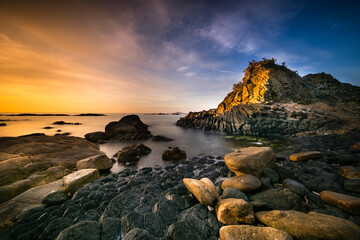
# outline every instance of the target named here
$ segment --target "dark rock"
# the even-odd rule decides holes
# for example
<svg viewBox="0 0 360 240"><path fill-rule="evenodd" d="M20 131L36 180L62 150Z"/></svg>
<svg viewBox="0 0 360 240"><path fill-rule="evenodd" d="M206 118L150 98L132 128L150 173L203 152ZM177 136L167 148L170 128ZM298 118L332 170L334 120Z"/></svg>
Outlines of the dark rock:
<svg viewBox="0 0 360 240"><path fill-rule="evenodd" d="M53 129L53 127L47 126L42 129Z"/></svg>
<svg viewBox="0 0 360 240"><path fill-rule="evenodd" d="M245 193L244 193L240 190L236 188L232 187L229 187L225 188L221 197L223 199L229 198L233 198L242 199L248 202L249 201Z"/></svg>
<svg viewBox="0 0 360 240"><path fill-rule="evenodd" d="M304 185L294 180L290 179L285 179L282 183L285 188L287 188L294 193L301 197L303 197L305 195L305 191L306 189Z"/></svg>
<svg viewBox="0 0 360 240"><path fill-rule="evenodd" d="M51 123L54 125L81 125L81 123L70 123L62 121L58 121Z"/></svg>
<svg viewBox="0 0 360 240"><path fill-rule="evenodd" d="M85 137L88 141L96 143L99 141L103 140L107 140L109 138L104 134L106 133L102 132L98 131L99 132L93 132L85 134Z"/></svg>
<svg viewBox="0 0 360 240"><path fill-rule="evenodd" d="M101 221L101 240L112 240L121 238L121 219L117 218L113 218L109 217L110 218L106 218Z"/></svg>
<svg viewBox="0 0 360 240"><path fill-rule="evenodd" d="M149 138L151 136L149 131L147 129L147 125L144 124L137 115L128 115L116 122L111 122L105 126L105 135L110 138L115 138L119 140L141 140Z"/></svg>
<svg viewBox="0 0 360 240"><path fill-rule="evenodd" d="M287 210L291 210L294 209L299 211L303 211L304 209L304 205L300 197L295 194L288 189L287 188L281 189L282 188L278 188L276 189L270 189L263 192L258 193L250 197L251 202L252 201L258 201L263 202L269 205L271 209Z"/></svg>
<svg viewBox="0 0 360 240"><path fill-rule="evenodd" d="M173 160L178 160L185 159L187 155L185 151L181 150L177 147L175 147L168 150L163 151L162 155L162 159L166 161Z"/></svg>
<svg viewBox="0 0 360 240"><path fill-rule="evenodd" d="M68 198L68 194L63 191L59 190L49 193L44 199L43 197L42 203L48 205L48 206L61 204L67 200Z"/></svg>
<svg viewBox="0 0 360 240"><path fill-rule="evenodd" d="M166 136L159 135L155 135L157 136L153 136L152 141L153 141L160 142L158 141L165 142L172 141L173 139L165 137Z"/></svg>
<svg viewBox="0 0 360 240"><path fill-rule="evenodd" d="M7 126L7 124L5 123L0 123L0 126Z"/></svg>
<svg viewBox="0 0 360 240"><path fill-rule="evenodd" d="M143 228L143 223L144 219L143 214L142 214L138 212L131 212L121 218L121 227L124 234L125 232L125 234L131 230L137 228Z"/></svg>
<svg viewBox="0 0 360 240"><path fill-rule="evenodd" d="M360 193L360 179L346 179L344 182L344 188L349 191L354 192Z"/></svg>
<svg viewBox="0 0 360 240"><path fill-rule="evenodd" d="M57 240L76 240L74 239L81 240L100 240L101 238L101 223L96 221L82 221L78 223L61 231L61 232L57 238Z"/></svg>
<svg viewBox="0 0 360 240"><path fill-rule="evenodd" d="M140 144L136 144L128 146L124 148L120 151L116 153L117 159L120 163L133 163L139 161L142 155L143 156L149 154L151 151L152 150L143 144L141 142Z"/></svg>
<svg viewBox="0 0 360 240"><path fill-rule="evenodd" d="M39 240L45 240L56 239L60 232L65 229L72 225L73 225L73 221L69 219L65 218L57 218L55 219L49 223L45 229L39 237Z"/></svg>
<svg viewBox="0 0 360 240"><path fill-rule="evenodd" d="M157 214L152 212L149 212L144 214L144 228L150 232L156 237L158 237L163 236L166 226L164 222L161 217Z"/></svg>
<svg viewBox="0 0 360 240"><path fill-rule="evenodd" d="M135 228L130 231L124 236L123 240L155 240L155 239L147 230L138 228Z"/></svg>
<svg viewBox="0 0 360 240"><path fill-rule="evenodd" d="M167 226L175 222L177 219L179 215L179 212L176 204L172 201L162 198L154 205L153 210L154 213L159 214L159 215Z"/></svg>
<svg viewBox="0 0 360 240"><path fill-rule="evenodd" d="M270 179L272 184L277 183L279 180L279 176L276 171L275 171L271 169L267 168L265 169L264 169L262 174Z"/></svg>

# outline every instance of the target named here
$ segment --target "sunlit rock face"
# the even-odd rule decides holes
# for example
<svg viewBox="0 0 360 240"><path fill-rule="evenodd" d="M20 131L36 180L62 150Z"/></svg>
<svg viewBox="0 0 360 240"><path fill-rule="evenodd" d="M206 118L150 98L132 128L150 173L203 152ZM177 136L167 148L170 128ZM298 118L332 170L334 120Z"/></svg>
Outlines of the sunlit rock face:
<svg viewBox="0 0 360 240"><path fill-rule="evenodd" d="M350 123L360 125L354 116L346 117L350 114L360 115L357 110L360 104L360 87L354 86L340 82L327 73L311 74L301 77L296 72L289 69L284 65L277 65L274 59L265 59L258 62L252 61L245 71L245 75L242 81L234 85L233 89L217 107L208 111L192 112L178 121L176 125L196 129L224 134L256 135L264 136L294 134L311 131L325 131L338 129Z"/></svg>

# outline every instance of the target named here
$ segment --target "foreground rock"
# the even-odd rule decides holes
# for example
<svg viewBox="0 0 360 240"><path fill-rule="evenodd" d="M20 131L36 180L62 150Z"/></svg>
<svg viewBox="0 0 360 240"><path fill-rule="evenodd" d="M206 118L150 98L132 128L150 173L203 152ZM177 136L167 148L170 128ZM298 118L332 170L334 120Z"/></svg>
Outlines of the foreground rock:
<svg viewBox="0 0 360 240"><path fill-rule="evenodd" d="M177 147L175 147L168 150L163 151L162 155L162 159L166 161L175 160L181 160L186 158L187 156L186 152L183 150L181 150Z"/></svg>
<svg viewBox="0 0 360 240"><path fill-rule="evenodd" d="M63 167L59 166L54 166L56 167L51 167L46 170L42 172L37 172L33 174L24 180L20 180L8 185L0 186L0 203L7 201L33 187L34 187L50 183L57 180L70 173L71 171Z"/></svg>
<svg viewBox="0 0 360 240"><path fill-rule="evenodd" d="M151 152L151 149L144 145L145 144L139 143L141 144L136 144L128 146L122 149L121 151L117 152L115 156L117 157L118 162L129 165L131 165L135 163L140 160L141 157L147 155Z"/></svg>
<svg viewBox="0 0 360 240"><path fill-rule="evenodd" d="M94 156L84 159L78 161L76 165L77 170L85 169L90 168L94 168L99 170L100 171L107 171L111 169L113 165L113 162L104 154L100 154L102 155L98 155Z"/></svg>
<svg viewBox="0 0 360 240"><path fill-rule="evenodd" d="M225 226L220 229L220 240L250 240L248 239L257 240L292 240L293 238L287 233L277 229L269 227L259 227L244 225L233 225L229 226Z"/></svg>
<svg viewBox="0 0 360 240"><path fill-rule="evenodd" d="M183 181L186 187L196 198L202 205L209 206L213 206L218 201L219 197L218 191L217 190L215 186L211 180L207 178L203 178L200 180L184 178Z"/></svg>
<svg viewBox="0 0 360 240"><path fill-rule="evenodd" d="M256 177L252 175L246 174L248 175L242 175L229 178L223 181L221 186L223 190L224 189L228 187L233 187L238 189L244 192L250 192L255 190L261 187L261 181Z"/></svg>
<svg viewBox="0 0 360 240"><path fill-rule="evenodd" d="M275 210L268 212L257 212L256 217L263 223L269 226L283 231L288 233L297 239L348 239L355 240L360 238L360 227L350 221L343 219L323 214L312 212L308 213L308 214L296 211L286 211Z"/></svg>
<svg viewBox="0 0 360 240"><path fill-rule="evenodd" d="M32 209L43 209L45 205L42 205L42 201L46 196L55 191L61 190L63 186L62 180L59 180L48 184L32 188L10 200L0 205L0 231L7 228L12 225L15 220L23 213Z"/></svg>
<svg viewBox="0 0 360 240"><path fill-rule="evenodd" d="M217 203L216 208L216 212L218 221L226 225L235 225L241 223L253 224L255 222L255 218L252 206L249 203L242 199L229 198L227 199L222 199Z"/></svg>
<svg viewBox="0 0 360 240"><path fill-rule="evenodd" d="M272 135L283 135L301 133L309 131L318 132L338 129L346 123L351 124L356 123L360 116L358 109L360 102L360 87L354 86L340 82L327 73L311 74L301 77L296 73L285 66L276 64L275 59L265 59L258 62L252 61L245 71L245 75L241 82L234 85L233 89L215 109L195 113L191 112L176 123L179 126L226 134L255 135L267 136Z"/></svg>
<svg viewBox="0 0 360 240"><path fill-rule="evenodd" d="M306 151L308 152L303 152L295 153L291 155L290 155L289 159L292 161L307 161L313 159L317 159L321 157L322 156L320 152L316 151Z"/></svg>
<svg viewBox="0 0 360 240"><path fill-rule="evenodd" d="M75 168L77 161L95 155L103 154L102 153L97 145L89 142L84 139L76 137L60 136L47 136L44 134L34 134L18 137L4 137L0 138L0 186L7 185L19 180L22 180L34 173L43 171L53 166L62 166L71 169Z"/></svg>
<svg viewBox="0 0 360 240"><path fill-rule="evenodd" d="M70 227L69 227L62 231L60 233L56 240L84 239L93 240L100 240L101 238L101 225L99 222L95 221L82 221Z"/></svg>
<svg viewBox="0 0 360 240"><path fill-rule="evenodd" d="M265 168L271 168L275 162L275 155L273 151L270 147L250 147L248 148L244 148L238 151L225 155L224 159L227 166L232 171L237 175L250 174L257 176L259 176Z"/></svg>
<svg viewBox="0 0 360 240"><path fill-rule="evenodd" d="M76 193L75 192L86 184L92 182L100 177L98 169L83 169L78 171L77 171L64 177L63 180L64 187L66 191L72 194Z"/></svg>
<svg viewBox="0 0 360 240"><path fill-rule="evenodd" d="M343 194L330 191L322 191L320 194L321 199L326 202L330 204L338 207L342 209L347 212L357 215L360 215L360 198Z"/></svg>

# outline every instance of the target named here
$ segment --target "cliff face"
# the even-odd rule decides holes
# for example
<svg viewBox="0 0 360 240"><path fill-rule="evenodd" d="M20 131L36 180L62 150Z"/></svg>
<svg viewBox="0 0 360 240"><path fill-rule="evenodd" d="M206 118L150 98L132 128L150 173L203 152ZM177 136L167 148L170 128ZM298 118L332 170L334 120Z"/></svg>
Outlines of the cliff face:
<svg viewBox="0 0 360 240"><path fill-rule="evenodd" d="M273 135L292 134L300 132L337 129L347 122L333 112L339 110L359 115L360 95L360 88L349 84L341 83L330 75L324 73L307 75L302 78L295 72L282 65L277 65L273 59L266 59L259 62L250 62L242 82L234 85L233 89L218 106L217 109L189 114L177 122L178 126L200 129L206 131L229 134L256 135ZM351 105L351 110L346 108Z"/></svg>

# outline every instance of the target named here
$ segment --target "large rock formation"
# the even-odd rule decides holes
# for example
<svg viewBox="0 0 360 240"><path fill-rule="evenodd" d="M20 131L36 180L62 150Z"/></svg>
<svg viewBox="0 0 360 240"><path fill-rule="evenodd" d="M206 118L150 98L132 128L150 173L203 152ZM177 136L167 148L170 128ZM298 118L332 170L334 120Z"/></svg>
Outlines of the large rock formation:
<svg viewBox="0 0 360 240"><path fill-rule="evenodd" d="M265 59L258 62L252 61L246 70L242 82L234 85L233 89L217 107L208 111L196 112L191 112L177 122L178 126L193 128L208 131L227 134L258 135L269 135L292 134L300 132L337 129L350 121L360 125L359 121L345 116L351 114L360 115L359 107L360 103L360 88L349 84L341 83L330 75L323 73L306 75L302 78L295 72L289 69L284 65L277 65L274 59Z"/></svg>

